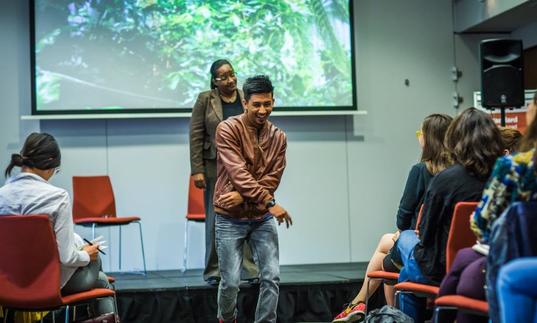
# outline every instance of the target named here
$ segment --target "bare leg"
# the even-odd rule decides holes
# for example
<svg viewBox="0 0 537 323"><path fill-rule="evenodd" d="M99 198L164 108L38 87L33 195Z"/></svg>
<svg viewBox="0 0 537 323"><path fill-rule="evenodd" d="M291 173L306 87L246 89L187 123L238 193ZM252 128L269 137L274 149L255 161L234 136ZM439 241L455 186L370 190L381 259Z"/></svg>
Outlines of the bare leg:
<svg viewBox="0 0 537 323"><path fill-rule="evenodd" d="M360 302L365 302L367 285L369 278L367 277L367 273L374 271L383 270L383 260L386 255L394 244L393 239L394 234L384 234L381 238L377 247L371 258L366 271L366 276L364 278L364 282L359 292L353 300L351 304L356 304ZM381 281L379 280L374 280L369 283L369 290L368 295L372 295L380 285ZM393 295L391 300L393 304Z"/></svg>
<svg viewBox="0 0 537 323"><path fill-rule="evenodd" d="M395 302L394 301L395 293L394 286L390 285L384 284L384 292L387 305L394 306Z"/></svg>

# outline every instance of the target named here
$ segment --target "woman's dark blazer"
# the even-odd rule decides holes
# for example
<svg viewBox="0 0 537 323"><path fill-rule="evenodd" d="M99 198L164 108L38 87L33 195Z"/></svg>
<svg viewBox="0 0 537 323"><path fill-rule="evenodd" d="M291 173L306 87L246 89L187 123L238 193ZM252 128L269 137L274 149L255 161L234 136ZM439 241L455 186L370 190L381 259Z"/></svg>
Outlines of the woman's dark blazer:
<svg viewBox="0 0 537 323"><path fill-rule="evenodd" d="M191 174L206 173L204 163L204 159L212 160L216 159L216 155L215 134L217 126L223 119L223 113L222 102L220 98L218 89L214 89L200 93L193 108L190 129L190 150ZM239 98L242 103L243 93L239 89Z"/></svg>

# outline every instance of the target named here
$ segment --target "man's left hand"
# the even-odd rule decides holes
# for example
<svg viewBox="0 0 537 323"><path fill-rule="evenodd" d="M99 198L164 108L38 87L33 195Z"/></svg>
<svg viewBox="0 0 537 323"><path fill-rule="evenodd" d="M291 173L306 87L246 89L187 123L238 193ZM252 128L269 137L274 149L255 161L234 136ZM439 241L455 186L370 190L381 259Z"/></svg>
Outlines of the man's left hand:
<svg viewBox="0 0 537 323"><path fill-rule="evenodd" d="M236 191L232 191L221 196L220 201L220 203L227 208L231 208L239 205L243 203L244 201L243 197Z"/></svg>

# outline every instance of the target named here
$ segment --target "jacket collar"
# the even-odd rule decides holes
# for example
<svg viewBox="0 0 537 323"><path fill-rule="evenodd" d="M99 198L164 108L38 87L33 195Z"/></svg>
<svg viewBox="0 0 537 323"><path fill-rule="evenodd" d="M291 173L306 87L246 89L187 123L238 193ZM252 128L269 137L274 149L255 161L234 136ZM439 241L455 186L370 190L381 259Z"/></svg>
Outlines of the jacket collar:
<svg viewBox="0 0 537 323"><path fill-rule="evenodd" d="M210 104L212 109L213 109L221 122L223 119L223 112L222 101L220 97L219 92L217 88L216 88L211 91L210 102L212 103ZM243 94L242 90L238 89L239 99L242 106Z"/></svg>

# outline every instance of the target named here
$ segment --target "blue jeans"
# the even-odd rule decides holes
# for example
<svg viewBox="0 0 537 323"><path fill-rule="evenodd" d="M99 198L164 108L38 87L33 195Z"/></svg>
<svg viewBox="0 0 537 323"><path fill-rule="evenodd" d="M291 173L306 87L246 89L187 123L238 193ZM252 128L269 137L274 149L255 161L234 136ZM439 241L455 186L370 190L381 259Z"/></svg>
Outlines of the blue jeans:
<svg viewBox="0 0 537 323"><path fill-rule="evenodd" d="M537 322L537 257L527 258L520 258L512 261L505 265L500 271L497 283L498 296L500 305L501 318L501 322Z"/></svg>
<svg viewBox="0 0 537 323"><path fill-rule="evenodd" d="M279 293L279 283L280 279L278 234L275 221L272 217L263 221L239 222L217 214L215 226L216 242L221 278L218 291L218 318L226 322L231 322L237 317L236 303L239 290L241 265L243 257L243 246L246 240L251 247L254 259L258 266L260 273L260 283L259 294L255 316L255 322L276 322L276 315Z"/></svg>
<svg viewBox="0 0 537 323"><path fill-rule="evenodd" d="M414 247L418 244L419 240L414 230L404 230L400 235L397 244L404 266L401 270L398 282L403 282L408 281L420 283L430 284L431 282L428 278L423 275L419 266L414 256ZM426 302L426 298L418 297L413 294L407 293L400 293L399 300L399 306L401 311L413 318L415 322L422 322L425 320Z"/></svg>

